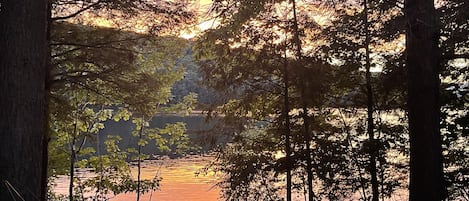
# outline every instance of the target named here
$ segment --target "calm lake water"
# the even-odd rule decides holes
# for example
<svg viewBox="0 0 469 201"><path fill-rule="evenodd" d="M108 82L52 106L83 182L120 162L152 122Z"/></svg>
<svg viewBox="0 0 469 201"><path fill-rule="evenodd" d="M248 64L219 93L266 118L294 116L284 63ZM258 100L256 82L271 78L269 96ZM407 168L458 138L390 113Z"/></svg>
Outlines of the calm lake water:
<svg viewBox="0 0 469 201"><path fill-rule="evenodd" d="M151 179L156 175L163 178L160 184L160 190L151 192L141 195L140 201L215 201L219 200L220 189L215 185L219 178L212 173L207 175L203 174L197 174L198 171L210 162L214 158L210 156L191 156L186 158L172 159L167 158L160 160L154 160L142 162L142 179ZM64 176L58 178L54 190L57 194L68 195L68 177ZM136 193L128 193L130 194L108 195L109 201L129 201L136 200ZM408 194L406 189L399 189L391 197L384 200L388 201L398 201L407 200ZM297 192L293 194L293 201L305 201L307 200L302 193ZM353 201L361 199L358 192L350 198L344 199L344 201ZM132 173L136 179L136 168L133 166ZM82 172L77 176L86 177L86 173Z"/></svg>
<svg viewBox="0 0 469 201"><path fill-rule="evenodd" d="M142 179L150 179L157 175L161 176L163 178L160 191L156 191L151 193L147 193L142 196L140 200L145 201L157 201L216 201L219 195L219 189L214 186L217 180L214 174L202 175L204 174L195 174L213 158L211 157L197 157L191 156L190 158L174 159L168 159L161 161L149 161L144 163L142 170ZM136 196L135 194L121 194L110 200L113 201L120 201L135 200ZM136 173L136 169L133 169L132 173Z"/></svg>
<svg viewBox="0 0 469 201"><path fill-rule="evenodd" d="M218 200L220 190L215 185L217 178L212 174L205 175L196 173L214 158L210 156L206 156L192 155L188 157L171 159L167 156L160 160L151 160L145 161L142 165L142 179L151 179L157 176L161 178L160 186L160 190L142 195L140 201L156 200L161 201L214 201ZM214 133L210 131L219 121L215 118L207 121L204 115L198 114L193 114L189 116L165 115L155 116L149 125L153 128L162 128L169 123L182 122L186 123L187 129L187 133L192 142L201 147L200 152L208 152L212 147L227 141L229 135L225 135L221 132ZM130 121L106 121L104 129L100 131L96 141L90 141L87 145L93 147L103 153L105 152L104 147L104 141L108 135L120 135L122 139L119 144L119 147L124 150L131 147L136 148L138 138L132 137L131 132L135 129L135 125ZM55 182L54 192L64 195L68 195L69 177L64 175L57 178ZM108 195L111 201L119 201L136 200L136 194L121 194L117 195ZM151 155L162 155L153 143L150 143L142 149L142 152ZM88 171L80 170L75 174L79 177L93 176ZM132 168L133 178L137 178L136 166Z"/></svg>
<svg viewBox="0 0 469 201"><path fill-rule="evenodd" d="M217 201L219 197L220 189L214 186L219 179L213 174L204 175L196 173L214 158L211 156L203 156L193 155L189 157L172 159L168 157L160 160L151 160L145 161L142 165L142 179L150 179L156 176L161 177L160 190L147 193L141 196L141 201ZM180 121L187 123L189 137L195 142L199 142L202 148L202 152L209 150L213 145L227 143L227 135L221 134L213 135L208 131L215 125L217 120L208 123L202 115L187 116L189 117L167 116L163 116L155 117L152 122L152 127L162 127L167 123L172 123ZM136 143L136 139L130 138L130 133L134 128L130 121L124 122L111 122L106 122L106 127L100 134L104 140L107 134L120 134L123 138L120 144L121 148L135 147ZM61 176L56 181L57 186L53 189L57 193L65 195L68 193L68 176ZM129 201L136 200L136 193L129 194L108 195L109 201ZM407 200L407 190L401 188L390 198L384 200ZM292 198L296 201L304 201L306 200L302 192L296 192ZM147 153L154 153L155 147L147 146L143 151ZM345 200L350 201L359 199L359 193ZM86 171L80 171L81 174L76 175L86 177ZM132 172L135 178L137 172L134 166Z"/></svg>
<svg viewBox="0 0 469 201"><path fill-rule="evenodd" d="M160 190L141 195L141 201L214 201L218 200L220 189L214 186L218 178L213 174L203 175L205 174L195 174L213 158L209 156L192 156L187 158L171 159L168 158L160 160L146 161L142 164L142 179L150 179L155 177L155 175L162 177L162 181L160 183ZM59 177L56 181L57 186L54 191L57 193L65 195L68 194L68 178L64 176L65 177ZM134 193L129 194L109 195L110 201L123 201L136 200L136 194ZM132 172L135 179L137 171L135 167L133 167ZM86 177L85 173L80 176Z"/></svg>

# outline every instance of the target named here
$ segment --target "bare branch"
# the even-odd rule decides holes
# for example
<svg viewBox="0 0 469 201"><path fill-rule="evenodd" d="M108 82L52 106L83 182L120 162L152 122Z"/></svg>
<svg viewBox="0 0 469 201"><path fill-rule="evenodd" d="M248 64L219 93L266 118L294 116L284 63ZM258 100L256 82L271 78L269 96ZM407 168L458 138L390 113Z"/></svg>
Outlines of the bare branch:
<svg viewBox="0 0 469 201"><path fill-rule="evenodd" d="M82 47L76 47L78 48L73 48L66 51L64 51L50 56L53 58L59 57L75 51L82 49Z"/></svg>
<svg viewBox="0 0 469 201"><path fill-rule="evenodd" d="M448 60L463 59L469 59L469 53L464 53L466 54L453 54L445 55L441 58L444 60Z"/></svg>
<svg viewBox="0 0 469 201"><path fill-rule="evenodd" d="M112 40L99 43L92 44L88 45L87 44L83 44L68 42L62 42L52 43L49 45L53 46L68 45L82 46L93 47L97 47L111 44L113 43L131 41L136 41L142 39L150 38L153 36L148 35L145 35L141 36L133 38L132 37L116 40Z"/></svg>
<svg viewBox="0 0 469 201"><path fill-rule="evenodd" d="M102 2L103 1L99 0L98 1L87 6L77 11L76 12L66 16L54 17L51 18L51 20L55 21L59 20L63 20L75 17L83 12L88 10L95 6L96 6Z"/></svg>
<svg viewBox="0 0 469 201"><path fill-rule="evenodd" d="M75 51L79 50L83 48L107 48L119 50L123 51L127 51L135 53L145 54L150 52L142 52L125 48L120 48L112 46L113 43L123 42L132 41L136 41L142 39L150 38L150 36L139 36L141 37L132 38L128 38L117 40L106 41L101 43L89 44L83 44L71 42L64 42L52 43L49 45L54 46L60 46L65 45L72 46L76 46L76 48L74 48L55 54L51 56L53 58L62 56Z"/></svg>

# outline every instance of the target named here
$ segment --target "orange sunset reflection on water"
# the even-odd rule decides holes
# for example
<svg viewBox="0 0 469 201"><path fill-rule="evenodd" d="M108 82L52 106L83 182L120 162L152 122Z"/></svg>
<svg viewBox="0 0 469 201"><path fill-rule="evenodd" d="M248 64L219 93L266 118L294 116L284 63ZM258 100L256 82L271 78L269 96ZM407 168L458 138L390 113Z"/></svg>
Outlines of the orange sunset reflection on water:
<svg viewBox="0 0 469 201"><path fill-rule="evenodd" d="M162 178L159 191L149 192L140 196L140 201L146 201L214 201L218 200L220 189L214 186L218 178L212 173L195 175L202 168L213 158L209 157L197 157L191 156L190 158L157 160L153 161L145 161L142 165L142 179L152 179L156 175ZM136 200L136 193L130 194L120 194L109 200L111 201L119 201ZM137 174L136 167L133 167L132 172L135 179Z"/></svg>

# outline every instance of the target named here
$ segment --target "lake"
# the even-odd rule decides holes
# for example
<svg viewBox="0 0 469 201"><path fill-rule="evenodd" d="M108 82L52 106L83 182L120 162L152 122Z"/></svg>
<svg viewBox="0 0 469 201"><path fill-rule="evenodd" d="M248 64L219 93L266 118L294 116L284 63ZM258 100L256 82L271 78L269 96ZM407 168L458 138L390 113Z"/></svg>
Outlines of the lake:
<svg viewBox="0 0 469 201"><path fill-rule="evenodd" d="M147 193L141 196L141 201L148 201L152 200L165 201L214 201L218 200L220 189L214 186L218 180L216 176L212 174L204 175L196 175L196 173L213 159L213 156L191 155L187 157L177 158L164 157L160 160L147 160L142 163L142 179L150 179L157 175L163 179L160 183L160 190ZM214 146L228 142L229 134L213 132L212 129L218 122L218 118L208 123L203 115L194 115L183 117L172 115L167 116L158 116L153 119L150 127L162 127L166 124L181 121L187 123L188 132L189 136L194 142L198 142L202 147L201 153L208 151ZM120 144L121 148L134 147L137 143L135 138L129 136L134 127L130 121L124 122L118 122L108 121L104 130L100 134L103 140L107 134L120 134L123 138ZM61 176L56 181L57 185L54 192L66 195L68 192L68 176ZM109 201L119 201L136 200L136 193L128 194L108 195ZM405 200L408 192L404 189L400 189L391 198L385 200ZM147 153L153 153L161 156L153 146L149 145L142 150ZM303 193L296 193L293 197L295 201L305 201ZM360 195L354 195L353 197L345 200L357 200ZM82 177L86 177L89 172L80 171ZM133 167L132 172L136 179L136 168Z"/></svg>
<svg viewBox="0 0 469 201"><path fill-rule="evenodd" d="M213 173L205 175L196 173L208 163L213 158L209 156L192 156L190 157L175 159L167 159L156 161L146 161L142 167L142 179L150 179L157 175L161 176L162 178L160 191L156 191L151 193L147 193L142 196L140 200L145 201L155 200L162 201L216 201L219 195L220 190L215 185L217 178ZM110 200L111 201L120 201L135 200L136 196L135 194L121 194ZM131 171L136 174L136 167Z"/></svg>
<svg viewBox="0 0 469 201"><path fill-rule="evenodd" d="M191 156L177 159L166 158L159 160L148 160L142 163L142 179L150 179L156 176L162 177L162 181L160 183L160 190L143 194L140 200L143 201L214 201L218 200L220 189L215 186L217 178L214 174L198 174L196 173L214 158L210 156ZM64 195L68 195L68 185L69 179L65 176L61 176L56 181L57 186L54 188L54 192ZM123 201L136 200L136 193L128 193L130 194L108 195L109 201ZM87 177L87 172L80 171L79 177ZM136 167L132 166L132 173L136 179Z"/></svg>

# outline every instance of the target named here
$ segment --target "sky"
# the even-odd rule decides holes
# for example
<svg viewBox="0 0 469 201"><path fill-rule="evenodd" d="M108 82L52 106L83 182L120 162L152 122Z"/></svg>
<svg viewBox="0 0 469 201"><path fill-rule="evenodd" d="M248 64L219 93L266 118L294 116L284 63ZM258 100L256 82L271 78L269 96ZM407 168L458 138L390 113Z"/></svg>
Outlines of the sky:
<svg viewBox="0 0 469 201"><path fill-rule="evenodd" d="M194 26L188 27L186 31L182 31L181 35L179 36L186 39L190 39L195 37L202 31L215 27L217 24L215 20L211 18L210 14L208 12L210 8L212 1L210 0L197 0L199 1L194 1L194 5L196 10L197 10L198 20L197 24Z"/></svg>

